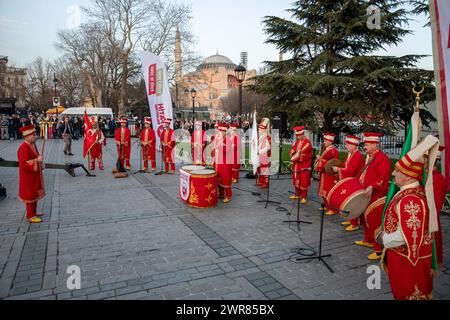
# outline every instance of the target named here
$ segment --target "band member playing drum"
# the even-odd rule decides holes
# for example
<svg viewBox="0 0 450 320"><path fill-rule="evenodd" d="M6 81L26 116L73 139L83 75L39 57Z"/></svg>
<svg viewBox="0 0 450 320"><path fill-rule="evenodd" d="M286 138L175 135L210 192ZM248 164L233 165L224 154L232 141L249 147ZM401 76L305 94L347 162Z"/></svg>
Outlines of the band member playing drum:
<svg viewBox="0 0 450 320"><path fill-rule="evenodd" d="M431 182L425 184L425 189L419 184L423 177L424 165L424 151L434 148L436 153L439 142L438 139L430 135L420 144L397 162L393 173L396 185L401 189L389 203L385 214L384 231L376 230L376 241L384 245L385 253L382 265L387 273L394 298L398 300L427 300L432 298L433 279L432 272L432 232L437 231L437 219L432 191L433 186ZM434 163L430 163L428 169L430 173ZM429 199L425 195L432 193ZM433 178L430 174L428 179Z"/></svg>
<svg viewBox="0 0 450 320"><path fill-rule="evenodd" d="M226 135L228 127L228 124L219 124L219 130L220 134L215 137L216 154L216 158L215 162L216 170L218 174L219 198L223 198L223 202L226 203L230 202L232 198L232 183L231 179L232 171L232 159L230 159L232 147L230 138Z"/></svg>
<svg viewBox="0 0 450 320"><path fill-rule="evenodd" d="M386 154L379 150L379 146L382 134L378 133L364 133L364 147L367 154L364 167L359 178L360 182L366 190L366 196L370 198L369 206L381 198L387 195L391 173L391 167L389 159ZM355 244L369 248L373 248L374 252L368 256L368 260L378 260L381 258L382 246L375 242L374 235L374 231L381 225L382 219L382 210L374 210L370 212L366 211L361 217L361 222L364 226L365 237L363 241L356 241ZM367 223L368 215L370 215L371 224Z"/></svg>
<svg viewBox="0 0 450 320"><path fill-rule="evenodd" d="M258 127L258 149L259 157L258 178L257 186L263 189L267 188L269 183L271 148L271 138L270 133L269 118L264 118Z"/></svg>
<svg viewBox="0 0 450 320"><path fill-rule="evenodd" d="M170 126L172 119L166 118L164 122L164 127L161 133L160 139L162 148L162 154L164 166L164 173L174 174L175 169L175 165L172 156L173 150L175 146L175 142L174 131Z"/></svg>
<svg viewBox="0 0 450 320"><path fill-rule="evenodd" d="M123 161L121 162L126 164L125 168L129 171L131 167L130 163L131 145L131 133L129 128L127 128L127 119L123 117L120 121L121 126L115 133L115 138L117 149L119 155L119 159Z"/></svg>
<svg viewBox="0 0 450 320"><path fill-rule="evenodd" d="M316 161L315 167L314 169L320 173L318 195L323 198L325 205L326 210L326 215L333 215L337 213L332 209L334 208L329 208L326 198L328 193L335 184L336 184L337 180L335 175L330 175L325 172L325 168L326 164L329 160L335 159L339 159L339 154L337 148L333 145L336 135L331 133L323 133L324 143L324 149L322 153Z"/></svg>
<svg viewBox="0 0 450 320"><path fill-rule="evenodd" d="M313 150L310 140L305 137L305 126L299 126L294 128L294 131L297 137L297 140L290 152L290 157L292 161L292 168L293 176L292 174L293 183L295 190L295 195L290 197L290 199L295 200L301 197L301 203L306 204L307 200L307 196L308 190L311 184L311 163Z"/></svg>
<svg viewBox="0 0 450 320"><path fill-rule="evenodd" d="M152 172L156 170L156 140L155 133L151 125L151 117L144 117L144 128L140 134L140 140L142 151L142 155L144 164L143 165L143 171L147 171L149 167L149 160L151 163Z"/></svg>
<svg viewBox="0 0 450 320"><path fill-rule="evenodd" d="M348 152L344 168L340 168L336 166L333 166L333 171L338 174L339 180L350 177L354 177L358 176L361 172L364 166L364 159L361 153L358 149L360 142L360 138L352 135L346 135L345 146ZM342 225L347 226L346 231L350 232L358 230L359 222L359 217L350 221L343 222Z"/></svg>
<svg viewBox="0 0 450 320"><path fill-rule="evenodd" d="M240 166L241 168L240 158L240 154L241 144L240 137L237 131L239 125L235 123L230 125L230 129L229 131L230 137L232 144L233 159L232 168L232 182L236 184L239 180Z"/></svg>
<svg viewBox="0 0 450 320"><path fill-rule="evenodd" d="M191 150L194 164L204 166L205 164L205 156L204 152L206 147L207 140L206 139L206 133L202 128L202 122L200 121L196 121L195 124L195 129L191 137Z"/></svg>

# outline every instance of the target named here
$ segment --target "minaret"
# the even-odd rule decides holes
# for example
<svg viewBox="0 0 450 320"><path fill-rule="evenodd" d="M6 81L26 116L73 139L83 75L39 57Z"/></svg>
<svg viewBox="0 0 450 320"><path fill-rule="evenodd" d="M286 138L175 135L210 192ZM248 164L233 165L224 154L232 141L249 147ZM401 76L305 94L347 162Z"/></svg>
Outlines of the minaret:
<svg viewBox="0 0 450 320"><path fill-rule="evenodd" d="M182 80L182 57L181 40L180 33L178 27L177 27L175 39L175 80L177 84L181 84Z"/></svg>

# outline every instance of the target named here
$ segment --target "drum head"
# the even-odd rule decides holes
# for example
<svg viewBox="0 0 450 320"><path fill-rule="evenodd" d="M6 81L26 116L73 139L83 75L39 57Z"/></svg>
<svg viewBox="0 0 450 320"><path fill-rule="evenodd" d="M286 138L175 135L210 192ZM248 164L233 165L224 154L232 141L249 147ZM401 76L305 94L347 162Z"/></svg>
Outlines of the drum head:
<svg viewBox="0 0 450 320"><path fill-rule="evenodd" d="M190 172L194 175L207 175L213 174L217 173L213 170L209 169L203 169L201 170L197 170Z"/></svg>
<svg viewBox="0 0 450 320"><path fill-rule="evenodd" d="M187 166L182 167L182 170L189 172L194 171L206 169L204 168L206 167L194 165L189 165Z"/></svg>
<svg viewBox="0 0 450 320"><path fill-rule="evenodd" d="M342 213L342 216L347 220L351 220L357 218L362 214L363 214L366 209L370 203L371 197L369 197L365 196L364 191L361 191L355 195L351 197L342 205L341 210L344 211L348 211L348 213Z"/></svg>

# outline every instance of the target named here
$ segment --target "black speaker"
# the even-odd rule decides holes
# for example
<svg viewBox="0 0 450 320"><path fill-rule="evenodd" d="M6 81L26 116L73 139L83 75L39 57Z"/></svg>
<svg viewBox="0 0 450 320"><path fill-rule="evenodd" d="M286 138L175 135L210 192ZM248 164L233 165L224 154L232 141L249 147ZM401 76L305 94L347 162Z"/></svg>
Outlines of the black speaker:
<svg viewBox="0 0 450 320"><path fill-rule="evenodd" d="M287 131L287 113L285 112L274 112L272 115L272 119L273 129L278 129L280 132L280 134L285 134Z"/></svg>

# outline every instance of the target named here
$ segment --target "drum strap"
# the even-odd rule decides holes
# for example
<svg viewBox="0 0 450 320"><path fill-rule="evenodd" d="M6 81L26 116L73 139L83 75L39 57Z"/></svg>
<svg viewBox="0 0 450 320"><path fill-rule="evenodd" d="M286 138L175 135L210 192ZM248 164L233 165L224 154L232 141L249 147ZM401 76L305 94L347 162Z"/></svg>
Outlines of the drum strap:
<svg viewBox="0 0 450 320"><path fill-rule="evenodd" d="M364 166L356 176L357 179L359 179L362 174L375 160L378 157L379 153L378 151L377 154Z"/></svg>

